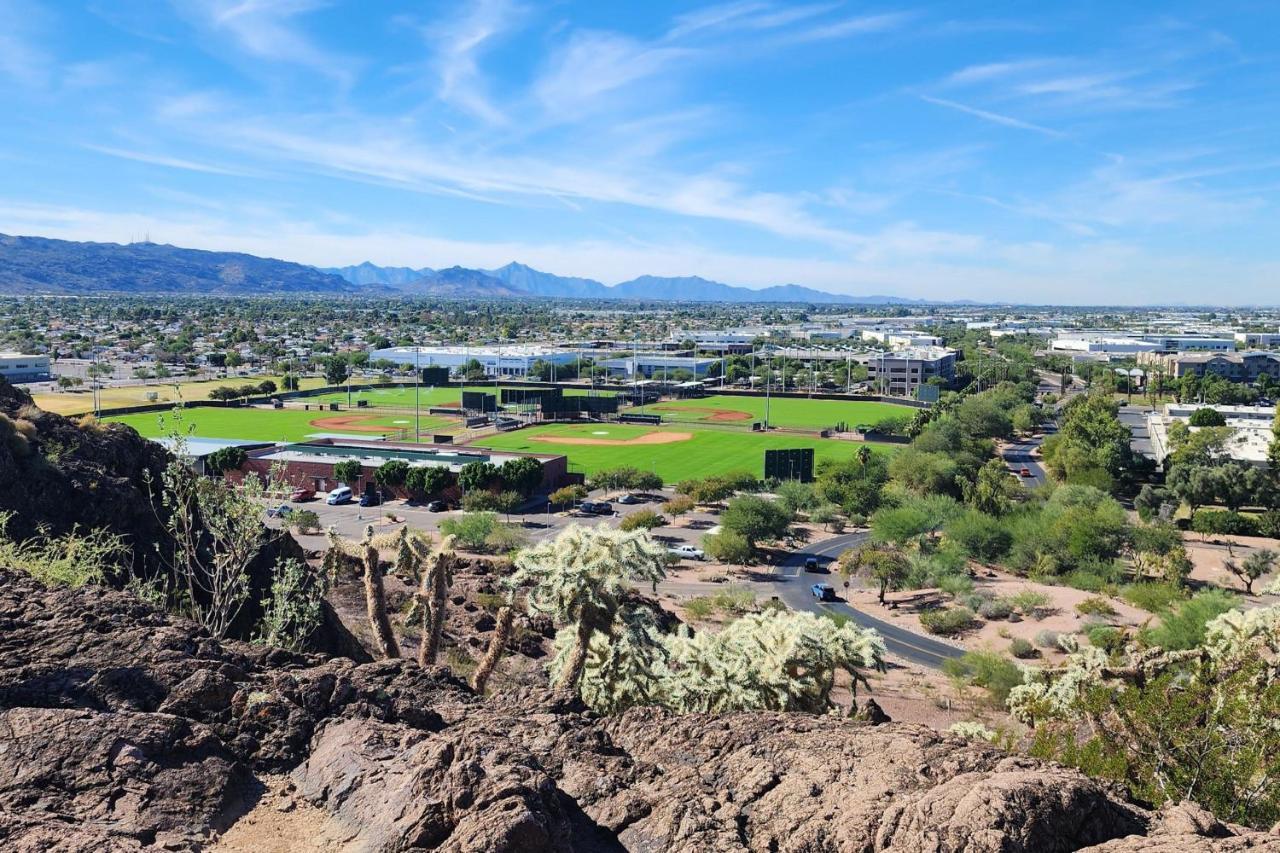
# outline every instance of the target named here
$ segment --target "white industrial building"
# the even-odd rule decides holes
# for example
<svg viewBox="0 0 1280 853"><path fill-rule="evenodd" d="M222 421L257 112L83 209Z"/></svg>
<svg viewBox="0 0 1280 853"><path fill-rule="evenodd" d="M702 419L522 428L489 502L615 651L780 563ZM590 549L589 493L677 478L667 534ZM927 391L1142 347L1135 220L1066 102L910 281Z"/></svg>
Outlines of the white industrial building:
<svg viewBox="0 0 1280 853"><path fill-rule="evenodd" d="M1244 332L1235 332L1234 337L1237 344L1246 348L1269 348L1280 346L1280 333Z"/></svg>
<svg viewBox="0 0 1280 853"><path fill-rule="evenodd" d="M0 375L12 383L18 383L48 381L51 377L50 368L50 357L46 355L25 354L14 352L0 352Z"/></svg>
<svg viewBox="0 0 1280 853"><path fill-rule="evenodd" d="M630 378L642 377L647 378L662 378L678 371L687 371L695 377L705 377L714 365L718 365L722 359L694 357L673 356L660 354L636 354L626 357L605 360L597 363L612 375L623 376Z"/></svg>
<svg viewBox="0 0 1280 853"><path fill-rule="evenodd" d="M539 345L512 345L505 346L492 345L474 346L400 346L370 351L369 356L371 362L386 360L397 364L422 368L435 366L457 371L474 359L478 362L488 376L525 377L534 363L540 361L558 365L575 364L579 358L578 352Z"/></svg>
<svg viewBox="0 0 1280 853"><path fill-rule="evenodd" d="M1179 404L1167 404L1162 410L1148 413L1148 432L1156 461L1161 464L1172 450L1168 436L1169 426L1176 421L1188 423L1192 414L1199 409L1206 408L1216 410L1224 416L1225 425L1233 431L1224 448L1231 459L1261 467L1268 466L1268 454L1274 435L1271 428L1276 415L1276 407ZM1193 433L1200 427L1188 427Z"/></svg>

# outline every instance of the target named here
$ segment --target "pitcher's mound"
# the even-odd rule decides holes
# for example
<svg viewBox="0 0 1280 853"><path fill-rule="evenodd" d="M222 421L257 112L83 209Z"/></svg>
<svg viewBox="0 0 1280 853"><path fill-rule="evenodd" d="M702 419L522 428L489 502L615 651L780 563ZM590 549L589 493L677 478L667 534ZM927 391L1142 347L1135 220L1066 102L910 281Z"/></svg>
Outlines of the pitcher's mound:
<svg viewBox="0 0 1280 853"><path fill-rule="evenodd" d="M647 433L630 439L612 439L571 436L540 435L531 437L531 440L564 445L592 446L590 445L614 446L663 445L687 441L693 439L693 434L688 432L674 432L664 431Z"/></svg>

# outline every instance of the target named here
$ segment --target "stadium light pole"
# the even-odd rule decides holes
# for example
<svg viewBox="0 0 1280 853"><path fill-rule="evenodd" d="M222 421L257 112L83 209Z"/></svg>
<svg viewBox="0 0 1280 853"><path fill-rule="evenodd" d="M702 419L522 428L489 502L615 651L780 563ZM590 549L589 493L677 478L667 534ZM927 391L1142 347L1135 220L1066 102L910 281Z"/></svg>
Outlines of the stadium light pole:
<svg viewBox="0 0 1280 853"><path fill-rule="evenodd" d="M415 344L414 351L415 396L415 442L420 442L420 413L419 394L421 377L419 363L419 347Z"/></svg>
<svg viewBox="0 0 1280 853"><path fill-rule="evenodd" d="M770 357L766 363L766 401L764 423L764 429L766 433L769 428L770 406L770 395L772 368L772 361Z"/></svg>

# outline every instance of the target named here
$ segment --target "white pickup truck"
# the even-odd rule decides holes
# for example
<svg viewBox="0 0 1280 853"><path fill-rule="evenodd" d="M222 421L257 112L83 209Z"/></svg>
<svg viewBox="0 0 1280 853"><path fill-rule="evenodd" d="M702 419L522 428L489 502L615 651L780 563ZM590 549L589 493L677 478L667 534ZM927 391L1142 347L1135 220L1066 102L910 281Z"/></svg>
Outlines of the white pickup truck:
<svg viewBox="0 0 1280 853"><path fill-rule="evenodd" d="M681 544L668 548L669 553L681 559L704 560L705 556L704 551L692 545L686 544Z"/></svg>

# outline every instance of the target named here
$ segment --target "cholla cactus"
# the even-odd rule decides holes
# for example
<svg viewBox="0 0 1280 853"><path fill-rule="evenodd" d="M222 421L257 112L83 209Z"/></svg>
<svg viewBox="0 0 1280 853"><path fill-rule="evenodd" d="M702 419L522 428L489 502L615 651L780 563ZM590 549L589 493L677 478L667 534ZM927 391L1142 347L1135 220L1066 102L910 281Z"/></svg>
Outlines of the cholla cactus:
<svg viewBox="0 0 1280 853"><path fill-rule="evenodd" d="M512 585L533 584L527 599L530 612L549 614L560 623L572 626L574 639L561 645L567 656L557 671L557 686L574 690L581 680L593 636L598 632L609 632L633 581L651 581L654 585L665 576L666 550L651 540L645 531L625 532L610 528L588 528L576 525L568 528L552 541L539 544L520 553L515 560L516 571L509 580Z"/></svg>
<svg viewBox="0 0 1280 853"><path fill-rule="evenodd" d="M418 662L420 666L433 665L437 660L442 639L448 589L452 582L453 568L457 559L453 548L454 536L446 536L430 554L427 559L428 566L421 576L419 599L423 608L422 635L419 648Z"/></svg>
<svg viewBox="0 0 1280 853"><path fill-rule="evenodd" d="M665 704L677 711L724 711L758 709L821 712L831 709L830 695L838 669L851 674L855 683L866 680L859 671L864 668L883 669L884 645L878 634L849 623L837 625L834 621L808 613L770 612L740 617L716 634L706 632L691 636L686 628L664 641L670 660L664 686Z"/></svg>
<svg viewBox="0 0 1280 853"><path fill-rule="evenodd" d="M653 612L646 607L629 607L622 610L611 632L598 632L592 635L578 689L584 701L592 708L602 713L618 713L634 706L666 704L666 651L659 636ZM553 679L557 679L573 658L577 636L575 628L570 626L561 630L556 639L556 655L549 667Z"/></svg>
<svg viewBox="0 0 1280 853"><path fill-rule="evenodd" d="M497 612L496 625L485 654L473 674L470 683L471 688L477 693L483 694L488 681L497 664L503 655L506 645L510 638L514 619L514 603L510 600Z"/></svg>
<svg viewBox="0 0 1280 853"><path fill-rule="evenodd" d="M371 525L366 527L365 535L360 544L363 550L364 578L367 611L376 642L382 655L387 658L400 658L400 650L387 613L379 550L374 541L374 531Z"/></svg>
<svg viewBox="0 0 1280 853"><path fill-rule="evenodd" d="M1207 623L1204 644L1205 651L1216 661L1223 662L1235 661L1245 657L1264 657L1273 659L1280 654L1280 604L1269 607L1244 610L1233 610L1219 616Z"/></svg>
<svg viewBox="0 0 1280 853"><path fill-rule="evenodd" d="M983 741L994 744L999 738L999 734L977 721L963 721L952 724L948 729L950 733L971 741Z"/></svg>

